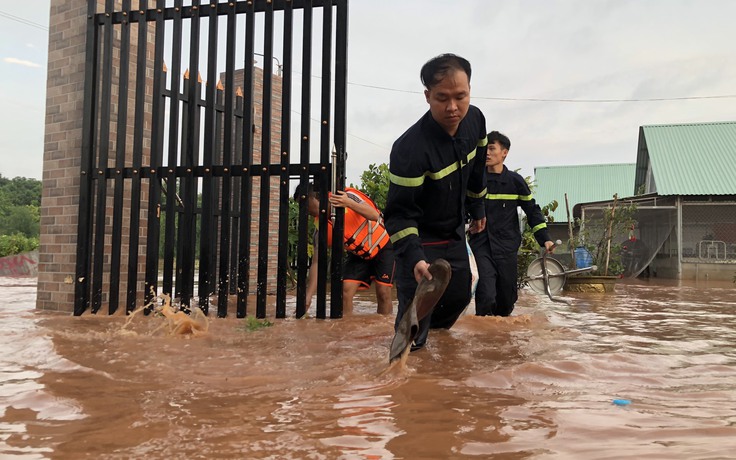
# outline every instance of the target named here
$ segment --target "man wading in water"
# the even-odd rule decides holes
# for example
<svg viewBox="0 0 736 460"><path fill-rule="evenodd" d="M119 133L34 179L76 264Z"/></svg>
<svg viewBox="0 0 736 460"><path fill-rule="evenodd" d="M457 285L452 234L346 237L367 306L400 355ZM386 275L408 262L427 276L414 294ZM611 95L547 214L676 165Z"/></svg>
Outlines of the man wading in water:
<svg viewBox="0 0 736 460"><path fill-rule="evenodd" d="M397 285L398 309L395 324L397 333L391 348L390 360L396 359L410 342L412 351L420 349L425 345L430 328L451 328L471 299L471 275L465 236L466 210L472 221L469 231L474 234L483 230L486 224L483 198L486 192L484 168L487 141L485 119L481 111L470 103L471 65L466 59L452 54L443 54L426 62L420 72L429 110L393 144L389 163L390 183L384 217L394 248L397 267L395 280ZM451 268L449 283L434 307L424 308L412 304L418 284L424 279L433 280L433 274L447 282L443 263L435 264L438 259L446 260ZM402 317L415 311L418 324L407 329L402 323ZM444 289L439 284L426 289L437 293Z"/></svg>
<svg viewBox="0 0 736 460"><path fill-rule="evenodd" d="M550 240L544 215L533 197L528 185L521 175L508 169L504 164L510 148L510 139L499 131L493 131L487 135L488 141L486 164L487 187L488 192L485 198L485 208L488 219L486 230L470 236L469 241L479 270L479 283L475 294L476 316L510 316L518 297L517 286L517 253L522 241L517 207L521 208L524 212L538 244L549 252L553 252L555 244Z"/></svg>

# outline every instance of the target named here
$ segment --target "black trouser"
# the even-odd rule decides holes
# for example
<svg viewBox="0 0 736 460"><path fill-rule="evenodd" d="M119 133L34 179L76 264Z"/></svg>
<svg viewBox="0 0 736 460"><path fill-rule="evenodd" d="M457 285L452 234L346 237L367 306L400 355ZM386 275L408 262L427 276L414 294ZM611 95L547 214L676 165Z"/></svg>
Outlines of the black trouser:
<svg viewBox="0 0 736 460"><path fill-rule="evenodd" d="M447 289L438 302L432 313L420 321L418 334L414 341L417 347L423 346L426 341L430 327L434 329L441 328L449 329L457 320L471 300L471 276L468 255L464 239L438 242L427 242L422 245L429 264L441 257L451 264L452 274ZM413 272L414 267L408 267L401 258L397 258L397 271L395 279L397 288L398 306L395 328L412 302L417 285Z"/></svg>
<svg viewBox="0 0 736 460"><path fill-rule="evenodd" d="M487 233L483 232L470 239L470 245L474 255L478 270L479 279L475 294L476 315L481 316L493 315L498 316L509 316L513 310L515 302L518 298L517 285L517 279L518 261L515 253L498 256L492 256Z"/></svg>

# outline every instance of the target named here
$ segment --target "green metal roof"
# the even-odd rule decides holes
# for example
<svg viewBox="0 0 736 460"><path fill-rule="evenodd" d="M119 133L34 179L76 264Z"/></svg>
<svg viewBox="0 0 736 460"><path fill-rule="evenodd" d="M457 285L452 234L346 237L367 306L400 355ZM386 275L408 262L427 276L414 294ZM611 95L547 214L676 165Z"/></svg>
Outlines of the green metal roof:
<svg viewBox="0 0 736 460"><path fill-rule="evenodd" d="M568 222L565 205L565 193L567 193L570 211L572 215L574 204L608 200L612 200L614 194L618 194L620 198L634 195L634 177L636 164L632 163L623 164L606 164L539 167L535 168L535 184L534 197L539 206L545 206L553 200L558 201L558 209L552 213L555 222Z"/></svg>
<svg viewBox="0 0 736 460"><path fill-rule="evenodd" d="M710 122L704 123L657 125L640 126L635 185L635 191L644 184L644 193L656 193L661 196L676 195L736 195L736 122Z"/></svg>

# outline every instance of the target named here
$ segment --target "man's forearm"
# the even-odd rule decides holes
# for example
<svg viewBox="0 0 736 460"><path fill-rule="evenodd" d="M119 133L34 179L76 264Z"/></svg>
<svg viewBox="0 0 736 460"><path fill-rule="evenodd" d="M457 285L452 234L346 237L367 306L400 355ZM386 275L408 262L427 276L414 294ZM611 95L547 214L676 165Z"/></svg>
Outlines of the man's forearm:
<svg viewBox="0 0 736 460"><path fill-rule="evenodd" d="M378 221L380 214L376 209L365 203L359 203L351 200L347 206L351 209L367 219L373 221Z"/></svg>

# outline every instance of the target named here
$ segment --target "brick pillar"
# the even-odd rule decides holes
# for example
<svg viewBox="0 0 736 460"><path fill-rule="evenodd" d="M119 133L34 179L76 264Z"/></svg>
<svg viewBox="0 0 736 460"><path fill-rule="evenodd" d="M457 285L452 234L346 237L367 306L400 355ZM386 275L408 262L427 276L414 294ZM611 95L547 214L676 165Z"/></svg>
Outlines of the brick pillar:
<svg viewBox="0 0 736 460"><path fill-rule="evenodd" d="M77 246L77 232L81 158L87 16L87 0L50 0L49 48L43 169L37 308L47 310L74 311L74 282ZM137 25L131 25L130 88L128 99L128 111L126 151L126 168L131 166L133 150L132 135L133 128ZM118 95L120 26L115 26L114 45L112 106L111 151L109 166L114 166ZM120 292L120 310L124 311L128 253L127 234L130 218L130 181L125 184L125 202L123 214L123 237ZM141 200L142 229L139 247L145 248L145 219L148 194L144 183ZM150 161L150 113L145 121L143 166ZM109 239L112 217L112 187L108 194L108 215L106 233ZM149 27L148 67L151 67L153 23ZM142 277L145 260L142 256L139 260L139 291L142 291ZM109 291L109 275L105 276L104 294ZM98 12L104 11L104 0L98 0ZM106 256L105 272L109 272L109 256ZM146 110L150 112L150 96L148 94ZM116 0L115 7L120 9L121 1ZM149 75L147 85L151 84Z"/></svg>
<svg viewBox="0 0 736 460"><path fill-rule="evenodd" d="M270 211L268 218L269 249L268 260L268 293L276 292L276 283L278 246L279 204L279 176L271 176L269 181ZM261 178L255 175L253 182L252 217L250 221L251 245L250 270L249 274L251 293L255 293L257 279L259 234L260 228L263 224L260 213ZM253 121L256 129L253 135L253 164L262 164L262 131L263 95L264 74L262 68L254 67L253 72ZM282 77L272 74L272 99L270 160L271 164L279 164L281 160L280 153L281 139L282 95ZM238 89L244 86L244 70L235 70L233 77L234 88ZM224 83L226 74L222 73L221 78ZM238 186L233 192L238 194L240 190ZM240 145L234 147L239 150Z"/></svg>
<svg viewBox="0 0 736 460"><path fill-rule="evenodd" d="M50 7L48 70L42 189L41 223L37 307L41 309L69 311L73 310L74 294L73 278L75 271L79 181L81 152L83 89L87 16L87 6L85 0L51 0Z"/></svg>

